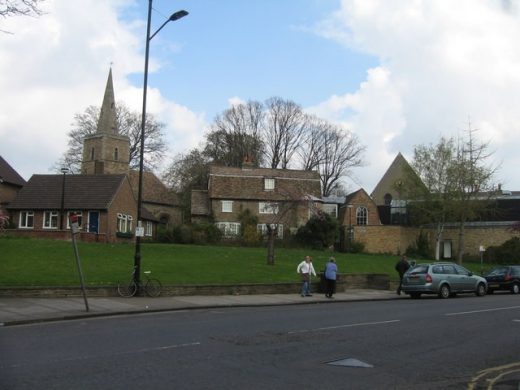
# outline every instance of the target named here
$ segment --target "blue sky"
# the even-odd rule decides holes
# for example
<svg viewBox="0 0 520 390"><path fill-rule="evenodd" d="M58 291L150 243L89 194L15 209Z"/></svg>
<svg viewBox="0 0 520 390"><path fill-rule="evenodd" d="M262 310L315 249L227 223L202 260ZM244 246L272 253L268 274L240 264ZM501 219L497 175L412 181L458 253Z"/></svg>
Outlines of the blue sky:
<svg viewBox="0 0 520 390"><path fill-rule="evenodd" d="M518 149L520 142L520 46L516 42L520 32L520 14L517 0L422 0L410 2L406 0L153 0L152 32L173 12L184 8L190 15L167 25L151 42L148 111L166 123L165 136L170 148L169 158L199 145L211 121L234 102L265 99L274 96L293 100L309 112L336 123L356 134L367 148L364 167L355 170L353 177L343 180L348 190L354 191L361 187L371 192L399 151L411 161L414 145L436 143L440 136L459 137L470 126L477 130L478 139L489 142L493 156L488 163L500 166L495 181L512 190L520 190L520 176L515 172L520 160ZM47 0L44 4L46 14L38 18L12 18L0 21L0 28L13 34L0 34L0 154L27 180L33 173L47 173L66 148L67 134L75 114L83 112L90 105L100 106L110 63L113 70L116 98L137 112L141 110L147 0Z"/></svg>

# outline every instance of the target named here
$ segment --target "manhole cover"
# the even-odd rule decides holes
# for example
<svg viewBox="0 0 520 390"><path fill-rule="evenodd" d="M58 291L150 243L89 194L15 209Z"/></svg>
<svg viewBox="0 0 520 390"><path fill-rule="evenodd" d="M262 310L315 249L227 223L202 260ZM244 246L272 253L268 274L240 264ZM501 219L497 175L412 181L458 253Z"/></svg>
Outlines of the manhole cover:
<svg viewBox="0 0 520 390"><path fill-rule="evenodd" d="M345 358L347 359L342 359L329 362L326 364L337 366L353 367L366 368L373 368L373 365L364 362L357 359L351 358Z"/></svg>

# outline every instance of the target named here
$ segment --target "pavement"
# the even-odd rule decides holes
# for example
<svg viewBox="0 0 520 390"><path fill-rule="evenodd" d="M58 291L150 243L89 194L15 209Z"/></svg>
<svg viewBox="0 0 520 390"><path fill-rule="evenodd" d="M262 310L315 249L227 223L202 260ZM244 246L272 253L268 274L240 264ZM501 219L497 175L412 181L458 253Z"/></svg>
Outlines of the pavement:
<svg viewBox="0 0 520 390"><path fill-rule="evenodd" d="M118 297L87 297L86 302L83 296L62 298L36 297L14 298L16 297L0 297L0 326L9 326L45 322L79 319L95 317L181 310L233 307L271 306L305 304L327 304L335 302L365 301L403 299L405 295L398 296L394 291L387 290L353 289L335 294L333 299L326 298L323 294L315 294L310 297L302 297L298 294L227 295L201 296L169 296L153 298L143 297L122 298Z"/></svg>

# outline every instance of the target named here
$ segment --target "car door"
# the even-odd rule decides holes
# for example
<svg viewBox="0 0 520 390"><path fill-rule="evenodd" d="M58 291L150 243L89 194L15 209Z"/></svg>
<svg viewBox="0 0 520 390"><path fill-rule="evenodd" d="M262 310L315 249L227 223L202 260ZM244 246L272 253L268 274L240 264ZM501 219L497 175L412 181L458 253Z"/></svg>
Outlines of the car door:
<svg viewBox="0 0 520 390"><path fill-rule="evenodd" d="M459 265L453 265L454 270L457 274L456 281L457 279L457 291L472 291L476 289L475 279L471 275L473 274L469 270Z"/></svg>

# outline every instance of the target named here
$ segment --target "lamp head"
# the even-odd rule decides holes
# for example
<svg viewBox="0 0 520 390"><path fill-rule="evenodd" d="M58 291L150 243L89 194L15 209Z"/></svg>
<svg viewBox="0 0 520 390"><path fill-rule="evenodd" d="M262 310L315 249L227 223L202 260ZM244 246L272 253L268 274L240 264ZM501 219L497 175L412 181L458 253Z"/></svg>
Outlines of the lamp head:
<svg viewBox="0 0 520 390"><path fill-rule="evenodd" d="M184 10L181 10L174 13L170 16L169 21L175 21L183 17L188 15L188 12Z"/></svg>

